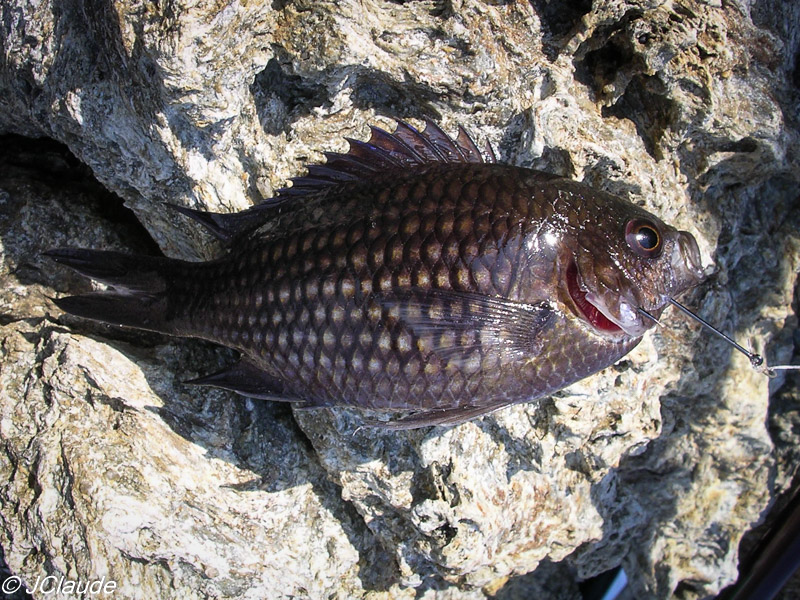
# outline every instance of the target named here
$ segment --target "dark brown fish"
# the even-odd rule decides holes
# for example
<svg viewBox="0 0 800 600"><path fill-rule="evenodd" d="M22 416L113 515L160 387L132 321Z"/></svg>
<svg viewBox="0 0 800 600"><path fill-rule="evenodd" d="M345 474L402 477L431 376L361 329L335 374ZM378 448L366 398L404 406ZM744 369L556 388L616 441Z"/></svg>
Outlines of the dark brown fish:
<svg viewBox="0 0 800 600"><path fill-rule="evenodd" d="M106 322L213 341L240 350L243 359L228 370L194 381L237 391L253 397L296 402L299 407L353 406L382 411L415 413L408 418L381 425L397 428L459 422L513 403L529 401L551 393L612 364L631 350L653 323L639 309L658 317L668 300L702 279L696 240L627 201L556 175L496 163L490 147L482 153L462 129L454 141L429 121L423 133L400 121L393 135L374 127L368 143L351 140L348 154L328 153L326 165L314 165L274 198L239 214L224 215L177 208L204 224L230 247L225 257L203 263L89 250L66 249L49 252L50 257L110 286L113 290L56 300L66 312Z"/></svg>

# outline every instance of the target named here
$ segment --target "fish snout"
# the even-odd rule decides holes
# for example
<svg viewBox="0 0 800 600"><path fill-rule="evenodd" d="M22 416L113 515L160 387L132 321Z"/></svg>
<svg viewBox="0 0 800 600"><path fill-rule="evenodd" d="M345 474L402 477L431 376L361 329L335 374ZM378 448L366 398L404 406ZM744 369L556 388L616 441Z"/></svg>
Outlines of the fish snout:
<svg viewBox="0 0 800 600"><path fill-rule="evenodd" d="M685 231L677 231L677 244L676 242L671 259L672 271L675 277L670 295L682 292L700 283L705 277L704 270L702 266L699 248L695 238L689 233Z"/></svg>

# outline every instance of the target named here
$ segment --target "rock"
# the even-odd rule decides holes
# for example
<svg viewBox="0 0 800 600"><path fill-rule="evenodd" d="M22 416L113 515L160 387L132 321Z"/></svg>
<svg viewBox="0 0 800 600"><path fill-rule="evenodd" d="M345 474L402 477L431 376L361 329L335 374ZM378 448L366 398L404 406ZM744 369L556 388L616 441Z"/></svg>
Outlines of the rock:
<svg viewBox="0 0 800 600"><path fill-rule="evenodd" d="M132 218L97 218L110 197L48 187L39 178L14 175L0 180L2 249L2 405L2 545L9 568L30 582L48 573L83 579L114 578L125 598L138 586L155 596L516 597L569 573L582 580L623 563L635 597L706 597L736 579L738 542L775 495L773 441L765 426L770 399L787 379L768 380L727 347L673 312L621 363L548 399L507 409L458 427L391 433L362 429L357 411L288 412L284 407L181 386L181 381L232 359L229 354L200 343L118 330L62 316L46 297L88 285L35 256L59 244L152 251ZM212 256L218 250L198 229L162 206L163 201L216 210L236 210L263 199L325 150L342 150L344 135L365 139L369 123L391 127L390 117L432 116L451 132L459 122L494 143L504 161L558 172L632 199L697 237L713 275L682 300L741 341L757 340L773 363L789 360L797 322L792 305L799 263L797 57L800 44L800 8L791 3L639 2L574 3L386 2L316 2L158 7L130 3L35 5L13 1L5 4L0 71L0 132L58 139L130 208L165 254L187 258ZM553 596L575 597L567 585Z"/></svg>

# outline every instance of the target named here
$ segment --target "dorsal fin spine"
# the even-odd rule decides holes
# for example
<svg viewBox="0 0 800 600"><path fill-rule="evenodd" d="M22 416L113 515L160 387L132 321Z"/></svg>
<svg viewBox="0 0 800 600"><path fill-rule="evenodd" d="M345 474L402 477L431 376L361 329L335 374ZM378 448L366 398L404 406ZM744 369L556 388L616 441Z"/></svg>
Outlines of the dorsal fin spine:
<svg viewBox="0 0 800 600"><path fill-rule="evenodd" d="M456 143L435 123L426 117L424 121L426 125L422 135L428 138L443 158L442 162L466 162L465 157L460 151Z"/></svg>
<svg viewBox="0 0 800 600"><path fill-rule="evenodd" d="M425 129L421 132L407 122L397 119L395 132L391 133L374 126L370 126L371 136L367 142L346 137L350 147L348 153L322 152L326 159L326 164L308 166L308 174L290 179L292 186L276 190L275 196L240 213L208 213L170 204L170 207L196 220L223 242L229 243L268 220L274 208L288 200L316 194L336 186L363 181L384 173L392 173L426 165L440 163L493 163L497 160L491 146L487 141L483 152L479 149L466 130L460 125L455 139L447 135L438 125L428 118L424 118Z"/></svg>
<svg viewBox="0 0 800 600"><path fill-rule="evenodd" d="M370 126L372 135L369 141L387 150L392 156L399 155L403 163L409 165L418 164L424 162L424 158L417 153L414 149L401 138L389 133L382 129L374 126Z"/></svg>
<svg viewBox="0 0 800 600"><path fill-rule="evenodd" d="M428 161L437 162L445 162L446 160L430 139L409 124L401 120L397 120L397 127L393 135L406 142L419 153L420 150L427 150L427 153L420 155L422 158L421 165Z"/></svg>

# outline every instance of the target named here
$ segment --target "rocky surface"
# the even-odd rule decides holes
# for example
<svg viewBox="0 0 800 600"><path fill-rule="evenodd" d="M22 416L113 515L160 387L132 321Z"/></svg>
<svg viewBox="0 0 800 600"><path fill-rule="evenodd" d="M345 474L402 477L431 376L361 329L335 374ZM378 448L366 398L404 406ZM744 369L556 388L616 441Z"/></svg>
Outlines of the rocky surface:
<svg viewBox="0 0 800 600"><path fill-rule="evenodd" d="M219 250L195 227L163 207L163 201L216 210L236 210L261 200L326 150L342 150L344 134L365 139L370 122L391 127L389 117L432 116L451 132L459 122L495 145L504 161L559 172L632 199L696 236L714 275L683 300L746 344L753 339L775 363L791 357L800 237L798 162L800 6L782 2L577 2L567 8L556 2L283 2L247 4L29 3L9 1L1 7L0 128L8 152L0 172L0 308L0 440L0 541L8 567L30 583L49 573L73 579L115 579L124 598L143 590L154 597L312 597L522 598L536 590L555 598L576 598L575 581L623 564L636 597L704 598L736 579L738 542L796 470L794 421L773 419L772 436L765 426L771 401L787 378L768 379L675 313L621 363L547 400L514 407L460 426L390 434L361 429L357 411L288 412L287 408L185 386L179 382L233 360L231 354L204 344L103 327L61 315L47 297L90 285L37 257L42 249L63 245L126 249L190 258L211 256ZM28 141L8 134L58 139L133 211L128 214L57 147L35 146L36 170L23 160Z"/></svg>

